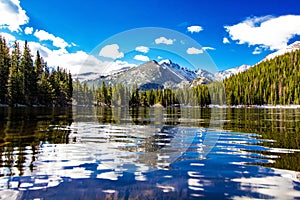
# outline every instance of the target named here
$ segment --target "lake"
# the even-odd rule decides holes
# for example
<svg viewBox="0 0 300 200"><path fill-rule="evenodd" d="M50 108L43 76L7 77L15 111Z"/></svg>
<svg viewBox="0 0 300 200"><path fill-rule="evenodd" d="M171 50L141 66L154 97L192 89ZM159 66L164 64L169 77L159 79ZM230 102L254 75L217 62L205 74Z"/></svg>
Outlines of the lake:
<svg viewBox="0 0 300 200"><path fill-rule="evenodd" d="M300 109L256 108L198 108L192 107L170 108L141 108L137 109L115 108L72 107L74 108L0 108L0 199L197 199L201 198L212 199L242 199L246 198L265 199L273 198L280 199L300 199Z"/></svg>

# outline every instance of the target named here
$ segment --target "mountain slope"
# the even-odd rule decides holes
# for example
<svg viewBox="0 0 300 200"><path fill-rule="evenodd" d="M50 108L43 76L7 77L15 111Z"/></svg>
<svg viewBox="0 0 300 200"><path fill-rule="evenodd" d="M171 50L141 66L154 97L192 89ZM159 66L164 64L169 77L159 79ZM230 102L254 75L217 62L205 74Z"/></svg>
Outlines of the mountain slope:
<svg viewBox="0 0 300 200"><path fill-rule="evenodd" d="M181 76L182 76L182 78L187 80L190 81L191 81L198 77L198 75L195 71L189 70L186 68L182 67L177 64L172 62L171 60L167 59L168 60L163 60L159 62L159 65L163 66L161 67L166 67L171 69L177 74Z"/></svg>
<svg viewBox="0 0 300 200"><path fill-rule="evenodd" d="M300 104L300 50L296 50L276 57L272 59L266 60L243 72L224 80L226 93L227 103L233 105L257 105L274 104L272 105L281 104L285 105L294 104Z"/></svg>

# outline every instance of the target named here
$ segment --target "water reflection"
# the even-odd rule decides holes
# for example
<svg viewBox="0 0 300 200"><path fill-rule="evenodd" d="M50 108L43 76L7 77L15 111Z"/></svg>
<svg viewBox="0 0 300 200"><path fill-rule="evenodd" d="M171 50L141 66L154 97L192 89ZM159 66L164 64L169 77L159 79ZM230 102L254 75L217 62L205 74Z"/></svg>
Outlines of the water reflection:
<svg viewBox="0 0 300 200"><path fill-rule="evenodd" d="M129 199L162 198L167 199L228 198L234 199L247 198L273 198L288 199L300 196L299 165L299 147L297 142L300 110L240 109L176 108L142 108L138 109L118 108L16 109L1 108L0 134L0 175L0 197L28 199L40 198L51 199ZM225 122L224 129L219 125Z"/></svg>
<svg viewBox="0 0 300 200"><path fill-rule="evenodd" d="M280 108L268 109L251 109L247 108L243 109L232 109L227 109L226 116L226 121L224 125L224 129L243 133L256 133L251 137L254 139L259 137L258 144L269 148L271 149L261 151L256 148L257 154L262 154L266 156L274 156L274 162L261 165L266 166L300 171L300 109L284 109Z"/></svg>
<svg viewBox="0 0 300 200"><path fill-rule="evenodd" d="M72 122L72 113L70 109L34 109L26 108L20 109L2 108L0 112L2 116L0 123L0 149L1 175L17 175L21 176L30 174L34 169L34 163L36 160L36 156L39 152L39 146L45 143L53 143L57 144L62 143L68 143L68 136L71 130L67 128Z"/></svg>
<svg viewBox="0 0 300 200"><path fill-rule="evenodd" d="M198 123L196 118L189 123L190 127L185 126L188 122L187 117L190 117L191 113L199 113L192 109L193 112L186 112L188 116L183 115L180 108L169 108L165 110L152 108L139 108L134 109L122 108L97 108L95 118L97 122L90 121L89 123L83 123L75 119L74 127L76 127L76 132L69 136L77 144L85 144L86 151L89 151L96 161L101 163L101 168L114 169L118 169L129 172L146 172L164 168L168 169L171 163L184 154L199 132L204 130L198 129ZM81 116L80 112L86 112L83 110L77 110L77 114ZM200 136L204 137L205 133ZM203 123L201 119L198 119ZM115 178L117 175L113 175Z"/></svg>

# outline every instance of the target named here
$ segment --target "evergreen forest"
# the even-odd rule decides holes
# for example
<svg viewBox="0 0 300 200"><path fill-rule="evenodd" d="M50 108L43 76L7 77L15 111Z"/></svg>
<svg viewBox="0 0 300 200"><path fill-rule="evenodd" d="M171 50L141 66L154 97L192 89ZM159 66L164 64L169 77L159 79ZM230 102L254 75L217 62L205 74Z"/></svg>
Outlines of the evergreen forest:
<svg viewBox="0 0 300 200"><path fill-rule="evenodd" d="M227 104L232 105L263 105L267 104L274 105L282 104L280 105L300 104L300 50L297 50L274 58L274 59L263 61L243 73L241 73L224 80Z"/></svg>
<svg viewBox="0 0 300 200"><path fill-rule="evenodd" d="M71 105L72 101L73 86L72 81L72 76L63 69L58 67L56 69L47 67L47 64L37 51L34 60L27 42L26 40L22 52L19 43L15 42L12 49L9 48L4 38L0 36L0 104L4 104L12 106L66 106Z"/></svg>

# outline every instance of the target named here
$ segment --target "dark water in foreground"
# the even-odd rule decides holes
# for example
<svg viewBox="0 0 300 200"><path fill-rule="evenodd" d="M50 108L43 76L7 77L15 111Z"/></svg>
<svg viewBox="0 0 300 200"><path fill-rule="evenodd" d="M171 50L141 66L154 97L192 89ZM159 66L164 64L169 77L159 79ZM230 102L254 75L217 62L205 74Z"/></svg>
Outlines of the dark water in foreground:
<svg viewBox="0 0 300 200"><path fill-rule="evenodd" d="M200 198L221 199L241 199L245 198L266 199L272 198L281 199L300 199L300 109L279 109L205 108L170 108L166 109L158 108L128 110L124 109L84 108L48 109L42 108L20 109L0 108L0 199L196 199Z"/></svg>

